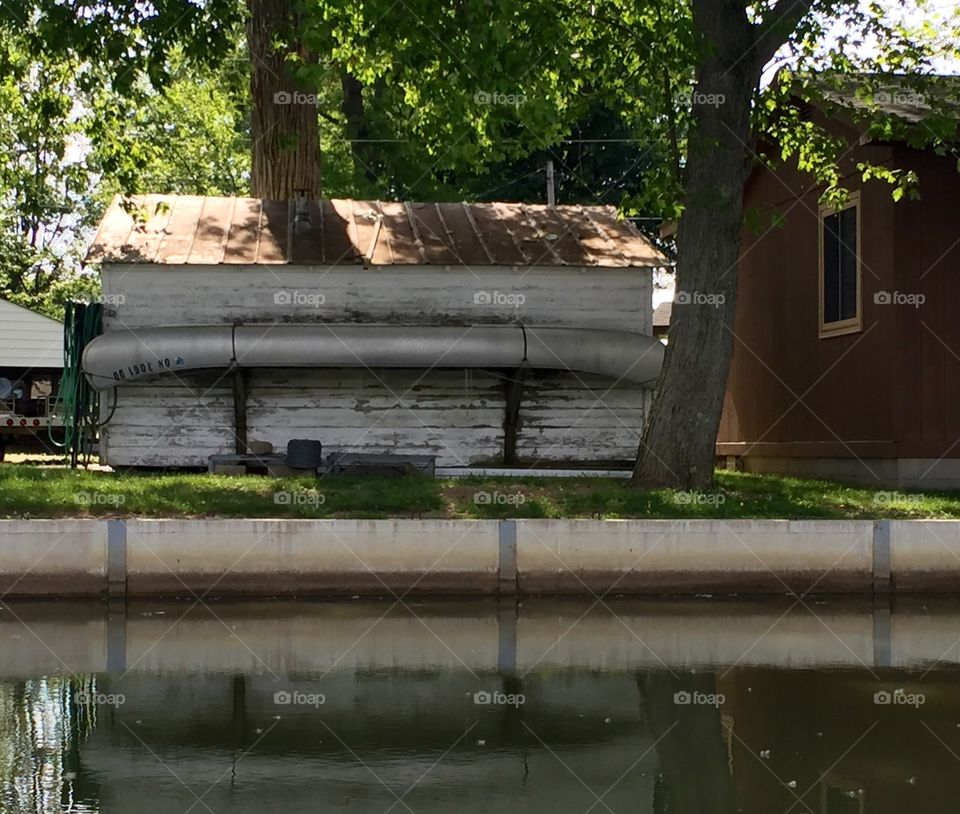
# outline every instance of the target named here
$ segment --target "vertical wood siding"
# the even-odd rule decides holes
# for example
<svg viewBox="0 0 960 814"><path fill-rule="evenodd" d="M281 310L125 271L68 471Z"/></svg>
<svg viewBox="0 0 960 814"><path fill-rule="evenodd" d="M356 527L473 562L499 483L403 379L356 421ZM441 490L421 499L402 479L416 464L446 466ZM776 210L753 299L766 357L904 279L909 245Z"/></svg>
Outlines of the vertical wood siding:
<svg viewBox="0 0 960 814"><path fill-rule="evenodd" d="M768 215L776 210L783 222L756 235L745 229L740 261L733 356L718 442L728 451L775 458L819 456L850 459L872 479L875 465L861 462L874 458L957 458L960 452L960 321L955 316L960 296L960 222L955 211L960 189L955 158L905 147L870 144L853 148L842 163L849 188L860 193L862 331L820 339L818 332L819 233L818 202L820 191L792 166L755 172L744 204ZM920 199L893 202L888 185L881 181L859 182L855 167L864 159L916 172L920 180ZM888 304L876 295L923 295L921 305Z"/></svg>

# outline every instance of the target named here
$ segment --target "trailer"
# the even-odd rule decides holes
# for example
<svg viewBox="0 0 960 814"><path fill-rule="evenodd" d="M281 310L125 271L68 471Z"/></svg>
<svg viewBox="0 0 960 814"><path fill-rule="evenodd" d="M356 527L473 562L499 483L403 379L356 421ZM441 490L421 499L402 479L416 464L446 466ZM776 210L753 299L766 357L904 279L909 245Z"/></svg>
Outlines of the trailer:
<svg viewBox="0 0 960 814"><path fill-rule="evenodd" d="M63 421L56 408L56 396L59 391L63 372L63 327L58 321L5 300L0 300L0 462L10 446L39 452L49 448L51 432L55 437L63 427Z"/></svg>

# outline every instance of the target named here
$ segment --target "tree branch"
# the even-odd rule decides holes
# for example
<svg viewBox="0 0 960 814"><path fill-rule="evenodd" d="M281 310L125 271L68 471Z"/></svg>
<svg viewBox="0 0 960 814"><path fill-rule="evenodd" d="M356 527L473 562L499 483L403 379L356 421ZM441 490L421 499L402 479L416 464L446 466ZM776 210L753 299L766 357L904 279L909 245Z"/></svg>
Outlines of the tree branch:
<svg viewBox="0 0 960 814"><path fill-rule="evenodd" d="M814 0L779 0L766 16L756 26L756 53L757 67L761 70L774 56L779 49L790 37L800 21L812 8Z"/></svg>

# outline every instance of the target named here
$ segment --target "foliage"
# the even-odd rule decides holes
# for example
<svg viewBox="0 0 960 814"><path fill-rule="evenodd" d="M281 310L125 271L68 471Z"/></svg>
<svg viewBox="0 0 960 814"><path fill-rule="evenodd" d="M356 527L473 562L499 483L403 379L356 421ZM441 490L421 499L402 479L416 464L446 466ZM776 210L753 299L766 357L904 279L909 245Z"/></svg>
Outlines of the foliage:
<svg viewBox="0 0 960 814"><path fill-rule="evenodd" d="M97 121L108 123L112 131L107 135L102 124L94 131L94 147L105 171L100 194L110 198L112 194L153 193L207 195L247 195L249 190L250 153L248 68L245 55L239 49L216 67L188 63L181 49L171 55L168 85L157 91L144 81L124 94L115 91L105 94L97 112Z"/></svg>
<svg viewBox="0 0 960 814"><path fill-rule="evenodd" d="M404 142L394 149L427 157L431 169L442 171L522 154L528 141L547 145L563 135L581 107L576 60L564 37L565 20L551 0L529 0L520 4L507 0L468 0L456 3L419 0L399 4L386 0L362 0L348 4L318 0L305 4L307 13L303 40L320 62L300 66L303 75L347 72L367 90L367 98L377 98L376 110L369 116L368 126L375 132L388 123L403 124Z"/></svg>
<svg viewBox="0 0 960 814"><path fill-rule="evenodd" d="M655 231L659 219L676 219L683 211L683 180L695 110L695 60L702 49L687 0L621 1L585 4L569 0L354 0L302 0L303 29L295 32L312 52L291 66L317 93L326 195L382 198L544 200L544 163L554 160L559 202L614 203ZM82 237L113 193L151 192L245 194L250 164L248 57L242 43L243 3L238 0L116 0L92 4L63 0L0 0L0 143L4 196L0 209L0 293L54 313L63 297L96 284L80 267ZM956 113L935 103L923 123L909 127L874 103L893 78L924 94L935 56L956 54L957 16L936 20L931 0L919 0L916 17L899 17L888 7L845 0L810 0L808 12L793 20L779 19L771 2L750 3L747 11L770 42L787 41L770 65L786 67L756 100L750 157L770 165L795 160L823 187L825 200L841 199L848 176L840 171L843 144L803 115L792 96L798 91L830 105L829 90L856 84L863 104L857 114L873 136L945 148L955 136ZM861 178L885 181L896 198L914 194L917 178L894 168L864 163L856 169Z"/></svg>
<svg viewBox="0 0 960 814"><path fill-rule="evenodd" d="M354 164L350 177L324 175L327 189L351 189L358 196L391 198L543 200L545 160L554 160L559 202L629 204L630 211L657 215L670 209L675 195L663 192L663 180L677 177L669 140L661 139L660 119L680 125L662 88L684 85L690 67L667 62L651 77L641 41L666 34L668 24L662 16L645 13L629 2L593 5L535 0L521 4L505 1L391 3L387 0L366 0L348 5L315 0L307 5L310 30L303 38L321 59L300 69L320 86L328 120L324 123L326 167ZM337 86L344 73L353 79L362 99L351 109L342 109L344 97ZM624 22L648 26L625 37ZM649 105L639 100L654 100L658 113L651 118ZM351 151L350 138L364 139Z"/></svg>
<svg viewBox="0 0 960 814"><path fill-rule="evenodd" d="M890 7L846 2L814 5L814 10L802 19L775 62L783 67L767 88L755 109L756 161L773 166L792 159L820 185L822 203L839 206L845 201L850 177L887 182L894 200L916 196L919 179L912 173L867 161L859 162L853 175L844 172L843 162L852 146L827 130L822 121L805 115L798 98L817 106L825 116L851 122L870 140L904 142L912 146L945 152L957 138L960 83L936 74L935 65L958 59L957 38L943 37L946 31L960 32L960 13L941 19L942 27L932 30L937 7L927 0L918 0L914 17L900 21ZM908 116L890 114L895 109L905 110ZM913 25L915 19L925 20L925 25Z"/></svg>
<svg viewBox="0 0 960 814"><path fill-rule="evenodd" d="M135 92L137 83L146 75L154 88L161 88L170 83L172 67L168 57L176 50L181 51L187 61L196 65L214 65L230 55L243 21L244 6L241 0L117 0L94 2L87 0L0 0L0 30L23 32L33 59L47 55L70 58L80 65L96 66L100 70L79 73L78 84L86 92L94 92L106 85L122 95Z"/></svg>
<svg viewBox="0 0 960 814"><path fill-rule="evenodd" d="M239 192L245 188L249 146L244 134L246 111L242 92L238 94L237 72L228 69L242 16L242 5L234 0L160 0L153 4L130 0L95 4L58 0L0 0L0 296L58 317L67 299L95 297L99 286L95 270L82 267L85 244L112 193L161 188L183 192Z"/></svg>
<svg viewBox="0 0 960 814"><path fill-rule="evenodd" d="M32 56L22 40L12 35L0 41L0 60L6 69L0 83L0 296L58 318L66 300L97 297L99 284L94 270L82 266L85 245L108 200L116 193L154 191L199 194L246 194L249 169L249 144L245 62L229 60L216 69L195 66L189 71L181 55L173 55L180 71L166 88L157 92L144 82L120 95L105 80L98 85L85 80L96 68L66 56Z"/></svg>
<svg viewBox="0 0 960 814"><path fill-rule="evenodd" d="M94 281L79 271L80 249L73 235L94 221L100 210L87 194L95 168L83 154L84 112L77 102L76 63L45 57L30 58L20 38L12 36L0 40L0 61L6 69L0 80L0 295L15 302L54 315L65 299L91 289Z"/></svg>

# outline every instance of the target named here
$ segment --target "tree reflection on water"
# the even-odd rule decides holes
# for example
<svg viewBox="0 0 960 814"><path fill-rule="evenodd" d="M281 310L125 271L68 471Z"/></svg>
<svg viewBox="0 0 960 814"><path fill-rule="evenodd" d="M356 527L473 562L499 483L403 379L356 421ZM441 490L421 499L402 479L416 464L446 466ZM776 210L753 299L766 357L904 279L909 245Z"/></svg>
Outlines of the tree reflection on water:
<svg viewBox="0 0 960 814"><path fill-rule="evenodd" d="M96 693L96 680L92 675L68 678L46 677L14 682L0 682L0 809L17 814L56 812L91 812L98 811L78 799L76 781L80 774L80 746L97 724L97 709L94 705L76 703L77 693Z"/></svg>

